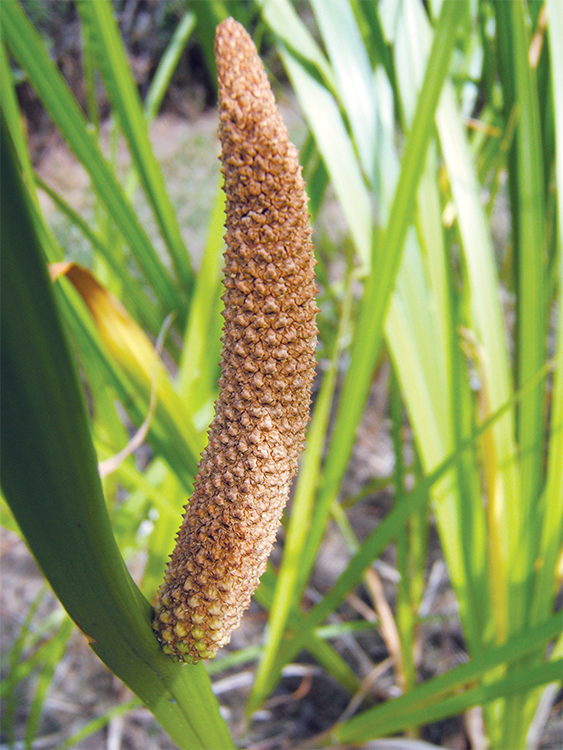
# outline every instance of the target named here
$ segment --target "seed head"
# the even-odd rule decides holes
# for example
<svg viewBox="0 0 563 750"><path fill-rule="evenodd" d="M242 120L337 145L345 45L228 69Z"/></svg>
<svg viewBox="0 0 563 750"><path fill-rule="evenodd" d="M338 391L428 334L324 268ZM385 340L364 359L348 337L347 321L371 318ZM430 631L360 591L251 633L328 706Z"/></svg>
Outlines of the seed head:
<svg viewBox="0 0 563 750"><path fill-rule="evenodd" d="M189 662L214 656L218 648L228 643L264 572L303 446L314 373L316 343L314 261L305 188L296 148L291 144L255 46L242 26L229 18L217 28L215 50L219 84L220 135L226 204L224 322L220 391L192 495L163 582L158 593L153 626L166 652Z"/></svg>

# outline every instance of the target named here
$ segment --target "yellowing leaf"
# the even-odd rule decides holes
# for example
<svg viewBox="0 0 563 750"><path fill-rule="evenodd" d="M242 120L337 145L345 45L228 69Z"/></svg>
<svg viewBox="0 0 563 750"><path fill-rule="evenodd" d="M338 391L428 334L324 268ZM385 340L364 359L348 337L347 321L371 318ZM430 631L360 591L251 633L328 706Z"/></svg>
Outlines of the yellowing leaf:
<svg viewBox="0 0 563 750"><path fill-rule="evenodd" d="M168 423L173 421L175 428L179 431L195 457L199 455L205 444L205 437L195 429L189 407L180 398L150 339L131 317L121 303L106 289L102 286L90 271L73 262L61 262L50 265L49 271L53 281L65 275L79 293L90 312L101 337L108 351L123 369L142 398L146 400L148 409L152 382L156 392L156 419L163 416L164 409Z"/></svg>

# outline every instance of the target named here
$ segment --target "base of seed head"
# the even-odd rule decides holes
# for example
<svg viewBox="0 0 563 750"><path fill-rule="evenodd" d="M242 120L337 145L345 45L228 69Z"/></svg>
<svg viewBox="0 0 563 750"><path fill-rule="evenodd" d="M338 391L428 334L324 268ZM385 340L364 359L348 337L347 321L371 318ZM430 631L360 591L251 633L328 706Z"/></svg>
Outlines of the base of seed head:
<svg viewBox="0 0 563 750"><path fill-rule="evenodd" d="M167 573L158 593L152 626L162 644L162 651L175 660L189 664L193 664L202 659L213 659L216 655L216 650L209 649L205 642L206 630L194 623L194 619L199 619L203 623L205 618L196 614L192 618L192 623L188 622L186 610L182 604L174 606L173 599L178 599L177 595L170 596L170 587L173 583L172 577ZM210 621L208 617L205 625L209 627ZM223 645L230 639L224 639Z"/></svg>
<svg viewBox="0 0 563 750"><path fill-rule="evenodd" d="M304 443L315 366L316 322L314 259L305 188L296 148L291 144L255 46L242 26L230 18L218 26L215 47L219 87L220 134L226 208L222 372L208 444L202 455L194 490L157 598L153 626L165 653L188 664L214 657L218 649L229 642L265 570Z"/></svg>

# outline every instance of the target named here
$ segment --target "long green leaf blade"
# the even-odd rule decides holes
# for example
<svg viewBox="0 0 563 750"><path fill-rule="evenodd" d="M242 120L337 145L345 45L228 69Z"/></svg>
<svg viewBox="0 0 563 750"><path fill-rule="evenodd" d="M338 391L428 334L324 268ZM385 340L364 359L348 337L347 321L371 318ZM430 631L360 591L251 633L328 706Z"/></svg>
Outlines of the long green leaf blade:
<svg viewBox="0 0 563 750"><path fill-rule="evenodd" d="M348 336L349 320L351 304L351 282L349 278L334 350L329 366L325 372L322 384L315 406L307 438L307 444L302 460L292 505L292 510L284 546L284 554L278 575L274 599L271 609L270 625L266 645L258 667L248 707L249 712L258 707L266 696L269 675L273 667L291 610L298 598L300 578L301 559L308 543L315 497L326 433L330 417L331 405L337 380L338 364L342 352L344 339Z"/></svg>
<svg viewBox="0 0 563 750"><path fill-rule="evenodd" d="M555 661L532 667L516 675L473 688L458 694L439 699L431 704L420 707L411 707L407 716L396 718L391 713L388 703L385 707L391 715L374 714L367 716L362 714L343 726L335 732L340 742L358 743L407 729L414 724L430 723L452 715L459 714L474 706L488 702L499 697L520 695L532 686L549 684L560 676L563 659ZM481 674L486 670L487 666L481 661L478 666ZM416 698L418 691L414 691L409 697Z"/></svg>
<svg viewBox="0 0 563 750"><path fill-rule="evenodd" d="M313 9L334 71L339 97L348 116L361 164L370 184L374 183L375 158L377 146L376 107L373 77L370 61L351 7L348 0L332 0L328 3L321 0L312 0Z"/></svg>
<svg viewBox="0 0 563 750"><path fill-rule="evenodd" d="M550 49L556 124L556 147L558 157L556 163L556 180L558 191L558 259L557 276L559 307L557 336L556 367L554 374L550 421L550 437L548 453L548 464L545 491L545 511L539 557L542 562L537 578L532 623L538 622L551 608L554 593L553 576L563 539L563 307L560 302L563 297L563 200L563 113L563 46L551 42ZM563 38L563 6L555 0L547 0L551 39Z"/></svg>
<svg viewBox="0 0 563 750"><path fill-rule="evenodd" d="M182 239L176 217L168 196L162 174L151 147L148 136L147 125L139 95L126 59L122 41L113 16L111 4L106 0L80 0L78 5L82 20L88 27L90 42L112 106L131 151L134 167L151 205L172 259L177 276L187 291L193 284L193 275L188 254Z"/></svg>
<svg viewBox="0 0 563 750"><path fill-rule="evenodd" d="M352 448L356 431L367 397L383 340L383 327L401 258L404 243L413 213L414 198L432 130L434 115L453 49L461 4L447 0L443 6L412 129L405 151L387 228L381 242L381 252L377 253L376 263L366 283L351 352L350 367L344 384L334 429L325 463L325 468L309 548L314 555L324 529L324 522L316 519L326 517L327 511L338 492ZM310 571L312 560L308 559L305 568Z"/></svg>
<svg viewBox="0 0 563 750"><path fill-rule="evenodd" d="M3 188L1 195L2 251L2 304L1 337L3 354L2 401L3 491L29 545L48 580L76 624L86 634L94 651L146 704L181 748L227 748L233 745L219 711L203 667L186 672L162 653L150 625L151 609L129 575L113 536L99 480L84 397L80 390L76 370L60 326L49 281L26 205L24 189L4 125L1 139Z"/></svg>
<svg viewBox="0 0 563 750"><path fill-rule="evenodd" d="M188 11L179 23L159 64L146 96L144 107L145 118L149 124L156 117L175 70L191 34L194 30L196 21L195 16L192 12Z"/></svg>
<svg viewBox="0 0 563 750"><path fill-rule="evenodd" d="M292 83L299 98L332 182L350 231L364 275L368 272L371 261L372 231L372 220L369 194L365 185L354 151L353 145L348 135L336 102L330 92L321 84L285 49L281 47L280 54Z"/></svg>
<svg viewBox="0 0 563 750"><path fill-rule="evenodd" d="M356 732L364 733L373 732L384 734L400 731L401 725L406 726L414 712L422 713L458 690L470 684L492 668L508 661L512 661L541 646L558 635L560 628L560 617L554 615L537 627L520 635L511 642L491 649L484 654L419 686L411 693L400 697L393 701L366 711L340 726L344 736L350 736ZM424 724L427 719L423 717Z"/></svg>

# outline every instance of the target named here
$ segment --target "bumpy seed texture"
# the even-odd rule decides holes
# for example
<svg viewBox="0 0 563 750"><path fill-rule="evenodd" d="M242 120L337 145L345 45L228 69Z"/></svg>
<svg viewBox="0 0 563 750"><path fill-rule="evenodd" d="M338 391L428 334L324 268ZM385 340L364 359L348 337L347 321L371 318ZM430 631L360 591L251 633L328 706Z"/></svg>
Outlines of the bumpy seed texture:
<svg viewBox="0 0 563 750"><path fill-rule="evenodd" d="M220 392L192 496L157 599L154 626L166 652L188 662L213 657L219 647L228 643L264 572L304 442L315 363L316 315L313 251L306 194L295 147L291 144L255 46L242 26L229 18L217 28L215 47L219 84L220 134L226 197L225 307Z"/></svg>

